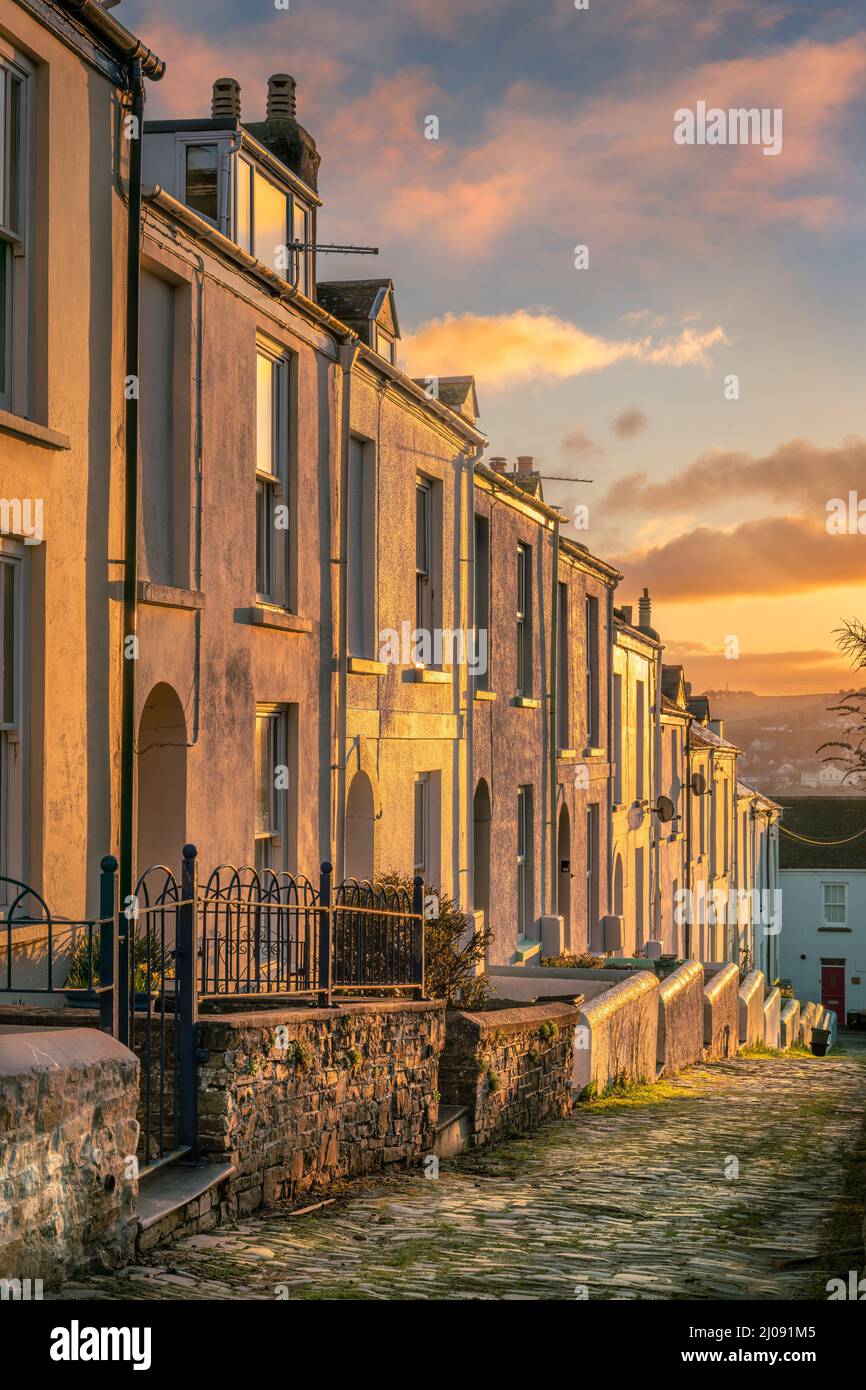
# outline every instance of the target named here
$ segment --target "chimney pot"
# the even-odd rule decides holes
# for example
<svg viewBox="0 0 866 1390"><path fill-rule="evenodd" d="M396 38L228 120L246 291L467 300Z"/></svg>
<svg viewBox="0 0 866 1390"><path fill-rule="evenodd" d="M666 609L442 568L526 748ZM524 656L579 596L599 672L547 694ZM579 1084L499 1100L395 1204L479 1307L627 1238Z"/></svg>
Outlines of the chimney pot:
<svg viewBox="0 0 866 1390"><path fill-rule="evenodd" d="M239 82L235 79L230 77L225 77L216 80L213 85L212 94L212 115L213 119L230 118L240 118L241 110L241 90Z"/></svg>
<svg viewBox="0 0 866 1390"><path fill-rule="evenodd" d="M267 107L266 112L268 119L281 119L296 118L296 81L291 75L283 73L271 75L268 81Z"/></svg>
<svg viewBox="0 0 866 1390"><path fill-rule="evenodd" d="M520 472L530 472L534 471L534 456L517 456L517 470Z"/></svg>
<svg viewBox="0 0 866 1390"><path fill-rule="evenodd" d="M499 473L505 473L507 466L507 459L503 456L491 456L488 462L490 467L495 471Z"/></svg>
<svg viewBox="0 0 866 1390"><path fill-rule="evenodd" d="M623 605L621 610L623 615L623 619L627 625L632 626L633 610L632 605Z"/></svg>

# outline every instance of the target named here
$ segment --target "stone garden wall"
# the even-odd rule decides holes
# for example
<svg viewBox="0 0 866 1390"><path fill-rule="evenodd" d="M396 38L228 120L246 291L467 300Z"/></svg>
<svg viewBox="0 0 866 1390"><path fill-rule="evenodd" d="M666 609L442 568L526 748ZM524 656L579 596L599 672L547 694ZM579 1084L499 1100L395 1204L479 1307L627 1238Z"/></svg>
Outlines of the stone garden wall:
<svg viewBox="0 0 866 1390"><path fill-rule="evenodd" d="M796 999L789 999L781 1010L780 1021L780 1048L788 1049L799 1042L800 1004Z"/></svg>
<svg viewBox="0 0 866 1390"><path fill-rule="evenodd" d="M134 1248L137 1183L130 1159L137 1145L138 1062L131 1052L111 1037L91 1028L0 1027L0 1278L41 1279L48 1288L90 1264L108 1269L130 1259Z"/></svg>
<svg viewBox="0 0 866 1390"><path fill-rule="evenodd" d="M764 1014L763 1007L765 990L763 971L755 970L746 975L739 988L739 1041L741 1045L751 1045L764 1040Z"/></svg>
<svg viewBox="0 0 866 1390"><path fill-rule="evenodd" d="M739 970L735 963L728 963L713 972L706 982L704 988L704 1056L708 1059L721 1059L736 1056L739 1044Z"/></svg>
<svg viewBox="0 0 866 1390"><path fill-rule="evenodd" d="M442 1104L468 1107L470 1147L478 1147L506 1133L528 1130L547 1119L560 1118L571 1110L574 1033L581 1014L573 1004L550 1002L516 1008L493 1009L476 1013L449 1010L446 1016L446 1043L438 1068Z"/></svg>
<svg viewBox="0 0 866 1390"><path fill-rule="evenodd" d="M416 1162L433 1151L438 1107L437 1066L444 1039L444 1006L441 1002L379 1001L346 1003L337 1011L310 1007L205 1016L199 1020L199 1045L208 1055L199 1070L199 1150L206 1159L228 1159L236 1169L227 1182L219 1213L210 1212L208 1224L340 1179L372 1173L391 1163Z"/></svg>
<svg viewBox="0 0 866 1390"><path fill-rule="evenodd" d="M776 1049L780 1046L781 1012L781 995L778 987L774 987L767 996L763 1004L764 1020L764 1032L763 1039L766 1046Z"/></svg>
<svg viewBox="0 0 866 1390"><path fill-rule="evenodd" d="M702 1059L704 1036L704 976L702 964L688 960L662 980L659 989L659 1003L657 1061L667 1077Z"/></svg>
<svg viewBox="0 0 866 1390"><path fill-rule="evenodd" d="M654 973L648 970L638 972L582 1004L575 1040L573 1084L578 1096L590 1092L602 1095L613 1085L656 1081L659 1010L659 983Z"/></svg>

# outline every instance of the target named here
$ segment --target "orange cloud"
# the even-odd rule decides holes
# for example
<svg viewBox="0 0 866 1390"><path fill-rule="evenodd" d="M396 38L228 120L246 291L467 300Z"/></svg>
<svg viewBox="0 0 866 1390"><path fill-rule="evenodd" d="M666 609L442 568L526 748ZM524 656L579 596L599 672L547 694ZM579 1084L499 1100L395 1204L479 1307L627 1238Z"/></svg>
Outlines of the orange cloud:
<svg viewBox="0 0 866 1390"><path fill-rule="evenodd" d="M606 368L625 360L668 365L707 365L709 348L728 342L721 326L700 334L684 329L676 339L658 345L650 338L616 341L589 334L568 321L541 310L519 310L500 315L452 314L428 322L402 340L402 351L409 374L418 376L432 373L446 375L469 371L490 389L502 388L526 380L563 380Z"/></svg>
<svg viewBox="0 0 866 1390"><path fill-rule="evenodd" d="M866 475L866 440L851 436L835 447L820 447L800 438L785 442L764 457L721 450L709 451L661 482L650 482L647 472L635 472L619 480L609 490L602 504L607 512L658 513L716 503L720 497L765 497L789 507L793 500L808 504L823 514L829 498L846 497L849 490L862 489Z"/></svg>
<svg viewBox="0 0 866 1390"><path fill-rule="evenodd" d="M861 536L830 536L822 521L792 517L745 522L729 531L702 526L641 554L629 554L612 562L625 573L627 583L649 587L653 597L681 603L747 595L763 597L798 593L862 582L866 563L866 546Z"/></svg>

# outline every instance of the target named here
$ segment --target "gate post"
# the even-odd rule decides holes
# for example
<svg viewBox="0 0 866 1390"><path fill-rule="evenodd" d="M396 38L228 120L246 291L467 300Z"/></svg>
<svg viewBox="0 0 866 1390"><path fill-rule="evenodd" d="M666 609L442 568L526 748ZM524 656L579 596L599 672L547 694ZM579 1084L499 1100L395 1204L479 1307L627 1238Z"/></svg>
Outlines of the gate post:
<svg viewBox="0 0 866 1390"><path fill-rule="evenodd" d="M175 1045L177 1052L178 1115L176 1144L195 1153L197 1141L197 1007L198 995L197 942L197 848L188 843L183 849L183 861L181 879L181 902L177 916L176 940Z"/></svg>
<svg viewBox="0 0 866 1390"><path fill-rule="evenodd" d="M321 864L320 875L320 894L318 944L318 1003L320 1007L330 1007L332 1003L332 920L331 885L332 865L326 861Z"/></svg>
<svg viewBox="0 0 866 1390"><path fill-rule="evenodd" d="M116 1038L118 1034L118 1015L116 981L117 970L116 897L116 880L118 861L113 855L106 855L101 861L100 885L99 988L100 1029Z"/></svg>
<svg viewBox="0 0 866 1390"><path fill-rule="evenodd" d="M413 912L418 919L413 937L413 967L412 980L415 987L414 992L415 999L423 999L425 995L425 900L424 881L421 876L416 876L413 881Z"/></svg>
<svg viewBox="0 0 866 1390"><path fill-rule="evenodd" d="M118 903L115 916L116 928L116 948L114 954L114 988L118 1041L130 1047L130 1006L131 962L134 958L134 950L130 953L130 942L135 943L137 916L137 900L130 897L123 903Z"/></svg>

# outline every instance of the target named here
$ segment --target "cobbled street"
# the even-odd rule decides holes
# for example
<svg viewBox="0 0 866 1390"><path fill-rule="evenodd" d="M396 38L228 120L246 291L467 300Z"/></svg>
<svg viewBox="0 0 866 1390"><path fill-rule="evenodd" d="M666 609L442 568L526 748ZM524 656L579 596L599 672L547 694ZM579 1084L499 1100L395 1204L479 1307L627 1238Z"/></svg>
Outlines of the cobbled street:
<svg viewBox="0 0 866 1390"><path fill-rule="evenodd" d="M576 1299L826 1299L826 1281L862 1264L866 1057L859 1052L825 1059L759 1057L698 1066L662 1088L665 1098L576 1107L574 1114L529 1136L442 1164L438 1180L406 1170L367 1180L306 1215L273 1209L161 1249L130 1271L66 1285L60 1296L88 1299Z"/></svg>

